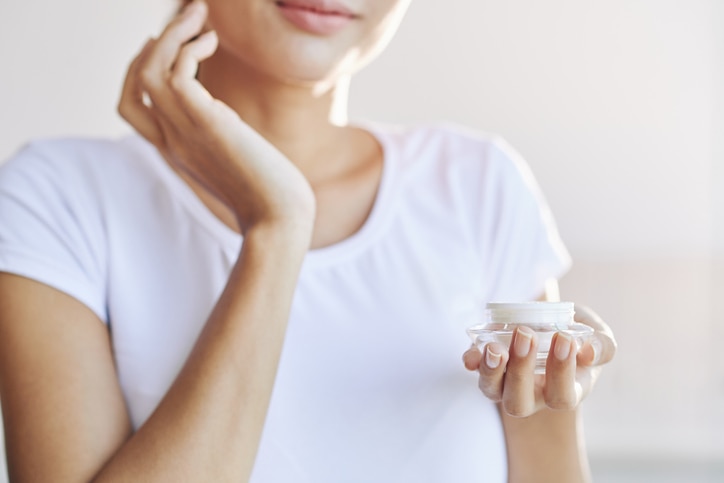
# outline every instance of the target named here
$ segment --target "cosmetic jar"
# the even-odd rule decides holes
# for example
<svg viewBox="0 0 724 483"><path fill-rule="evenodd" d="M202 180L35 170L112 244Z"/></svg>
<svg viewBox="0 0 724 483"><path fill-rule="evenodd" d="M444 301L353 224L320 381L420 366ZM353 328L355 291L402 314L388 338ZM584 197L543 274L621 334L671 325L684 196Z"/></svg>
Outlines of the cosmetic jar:
<svg viewBox="0 0 724 483"><path fill-rule="evenodd" d="M488 303L486 309L486 323L473 326L467 329L467 333L479 350L483 352L485 345L491 342L497 342L509 348L515 327L526 326L533 330L537 335L538 342L535 373L544 375L546 362L551 345L553 334L560 332L568 334L575 342L576 350L580 349L584 342L592 338L594 334L594 329L587 325L575 322L573 318L574 314L574 304L570 302L528 302L524 303Z"/></svg>

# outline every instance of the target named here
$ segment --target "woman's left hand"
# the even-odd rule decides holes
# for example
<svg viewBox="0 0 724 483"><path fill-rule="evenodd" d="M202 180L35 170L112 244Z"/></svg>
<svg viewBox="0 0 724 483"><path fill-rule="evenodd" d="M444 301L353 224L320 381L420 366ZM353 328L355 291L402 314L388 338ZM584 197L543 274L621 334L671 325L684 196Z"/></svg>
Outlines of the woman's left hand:
<svg viewBox="0 0 724 483"><path fill-rule="evenodd" d="M534 375L536 361L537 337L533 331L525 327L518 328L513 335L510 350L499 343L490 343L485 346L482 355L474 345L462 356L466 369L479 371L479 387L488 398L499 403L506 414L517 417L527 417L544 408L563 410L575 409L592 389L601 371L603 365L612 359L616 351L616 343L610 328L599 316L587 307L575 306L575 320L595 328L595 336L592 342L587 342L577 352L575 342L562 332L554 335L546 365L546 375Z"/></svg>

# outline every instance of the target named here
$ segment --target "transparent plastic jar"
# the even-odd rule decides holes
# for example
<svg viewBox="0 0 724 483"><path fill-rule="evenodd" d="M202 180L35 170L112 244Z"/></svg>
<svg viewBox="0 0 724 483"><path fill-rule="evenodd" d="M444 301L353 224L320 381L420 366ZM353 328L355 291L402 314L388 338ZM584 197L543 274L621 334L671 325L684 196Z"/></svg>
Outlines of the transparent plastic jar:
<svg viewBox="0 0 724 483"><path fill-rule="evenodd" d="M573 318L574 314L574 304L570 302L528 302L524 303L488 303L486 309L486 323L468 328L467 332L475 345L482 352L485 345L491 342L497 342L509 348L515 328L519 326L525 326L537 333L538 343L535 374L544 374L546 362L551 345L553 334L560 332L570 335L575 342L577 350L594 335L594 329L587 325L575 322Z"/></svg>

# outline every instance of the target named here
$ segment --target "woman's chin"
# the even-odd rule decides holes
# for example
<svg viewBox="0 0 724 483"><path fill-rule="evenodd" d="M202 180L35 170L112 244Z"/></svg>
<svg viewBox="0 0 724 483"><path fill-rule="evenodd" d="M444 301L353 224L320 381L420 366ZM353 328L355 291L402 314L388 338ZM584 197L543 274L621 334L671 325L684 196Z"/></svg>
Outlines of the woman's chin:
<svg viewBox="0 0 724 483"><path fill-rule="evenodd" d="M308 87L315 87L332 86L340 79L352 73L354 69L354 63L330 59L300 55L298 56L290 56L281 62L273 62L266 65L264 71L270 77L280 80L287 84Z"/></svg>

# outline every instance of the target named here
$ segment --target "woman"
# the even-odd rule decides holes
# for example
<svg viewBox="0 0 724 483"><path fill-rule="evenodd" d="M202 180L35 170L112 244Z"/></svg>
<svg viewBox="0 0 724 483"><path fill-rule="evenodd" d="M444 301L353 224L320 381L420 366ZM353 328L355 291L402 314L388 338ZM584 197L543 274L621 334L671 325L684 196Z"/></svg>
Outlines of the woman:
<svg viewBox="0 0 724 483"><path fill-rule="evenodd" d="M576 408L615 349L609 329L593 314L583 310L583 318L597 330L598 350L587 344L578 354L570 338L558 336L548 361L546 378L534 378L536 337L527 329L517 331L510 351L496 344L464 353L464 366L479 373L479 390L459 365L465 330L486 300L539 299L569 264L547 210L525 166L501 140L441 126L402 130L346 123L346 88L349 76L377 54L396 30L409 0L328 1L324 0L195 0L187 5L157 39L149 41L129 68L118 111L141 134L120 141L68 140L31 143L0 171L0 397L3 403L9 470L13 481L207 481L298 482L505 481L585 481L588 477Z"/></svg>

